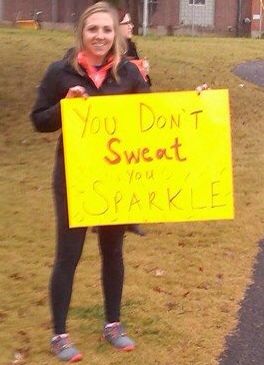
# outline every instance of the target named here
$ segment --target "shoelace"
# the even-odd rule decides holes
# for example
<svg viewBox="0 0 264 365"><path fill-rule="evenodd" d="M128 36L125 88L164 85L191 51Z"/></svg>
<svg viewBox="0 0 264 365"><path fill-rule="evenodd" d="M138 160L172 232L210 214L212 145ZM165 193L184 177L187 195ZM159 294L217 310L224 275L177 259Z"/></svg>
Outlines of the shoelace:
<svg viewBox="0 0 264 365"><path fill-rule="evenodd" d="M64 338L63 338L59 337L61 338L55 339L56 340L52 341L52 345L54 352L58 353L65 349L70 348L72 345L69 338L68 337Z"/></svg>
<svg viewBox="0 0 264 365"><path fill-rule="evenodd" d="M116 326L107 327L105 328L106 334L106 336L109 336L113 338L117 338L123 336L127 335L126 334L123 330L122 326L118 325L114 325Z"/></svg>

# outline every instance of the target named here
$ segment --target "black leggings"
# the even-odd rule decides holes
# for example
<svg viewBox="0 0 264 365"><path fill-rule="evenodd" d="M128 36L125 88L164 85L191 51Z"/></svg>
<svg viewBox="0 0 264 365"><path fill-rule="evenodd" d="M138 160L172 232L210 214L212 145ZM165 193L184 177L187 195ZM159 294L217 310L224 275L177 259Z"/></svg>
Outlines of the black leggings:
<svg viewBox="0 0 264 365"><path fill-rule="evenodd" d="M56 184L56 175L58 169L55 173L55 202L57 217L57 247L55 261L50 284L51 306L55 334L59 334L66 333L66 321L71 298L74 276L77 265L81 256L87 228L68 228L68 220L65 184ZM120 310L124 276L123 254L122 256L123 241L125 226L120 225L99 227L98 233L99 239L99 244L102 261L102 283L104 298L105 318L107 322L117 322L120 318ZM60 183L63 174L60 174Z"/></svg>

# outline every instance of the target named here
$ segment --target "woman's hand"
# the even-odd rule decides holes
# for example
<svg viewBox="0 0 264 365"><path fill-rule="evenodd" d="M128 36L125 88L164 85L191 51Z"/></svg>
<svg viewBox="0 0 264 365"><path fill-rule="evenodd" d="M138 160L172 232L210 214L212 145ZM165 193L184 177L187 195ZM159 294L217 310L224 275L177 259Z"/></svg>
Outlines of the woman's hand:
<svg viewBox="0 0 264 365"><path fill-rule="evenodd" d="M145 71L145 72L147 76L150 72L150 66L149 62L145 56L142 62L142 65Z"/></svg>
<svg viewBox="0 0 264 365"><path fill-rule="evenodd" d="M71 98L82 97L86 98L90 95L88 95L85 88L81 86L74 86L76 87L69 88L68 92L66 96L66 98Z"/></svg>

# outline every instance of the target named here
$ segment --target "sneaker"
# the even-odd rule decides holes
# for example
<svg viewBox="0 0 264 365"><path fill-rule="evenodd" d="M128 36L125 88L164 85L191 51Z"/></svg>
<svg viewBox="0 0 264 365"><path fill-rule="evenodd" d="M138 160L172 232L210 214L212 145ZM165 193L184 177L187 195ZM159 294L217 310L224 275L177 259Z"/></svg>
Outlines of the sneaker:
<svg viewBox="0 0 264 365"><path fill-rule="evenodd" d="M98 233L98 226L92 226L91 231L93 233Z"/></svg>
<svg viewBox="0 0 264 365"><path fill-rule="evenodd" d="M128 224L127 227L127 231L128 231L140 236L145 236L145 233L143 229L137 224Z"/></svg>
<svg viewBox="0 0 264 365"><path fill-rule="evenodd" d="M63 361L67 361L71 363L77 362L82 360L82 355L80 352L70 341L68 334L64 334L62 335L54 336L51 342L51 350L54 355L56 355L59 360Z"/></svg>
<svg viewBox="0 0 264 365"><path fill-rule="evenodd" d="M118 350L123 351L131 351L135 349L135 344L126 334L120 322L114 322L116 323L106 324L103 331L103 338L107 341L115 348Z"/></svg>

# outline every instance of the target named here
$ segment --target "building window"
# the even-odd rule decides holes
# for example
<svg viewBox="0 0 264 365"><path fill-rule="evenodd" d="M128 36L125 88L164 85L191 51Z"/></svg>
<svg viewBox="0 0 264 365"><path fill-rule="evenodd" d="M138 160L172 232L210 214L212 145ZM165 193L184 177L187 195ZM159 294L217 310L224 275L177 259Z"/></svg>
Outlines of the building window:
<svg viewBox="0 0 264 365"><path fill-rule="evenodd" d="M205 0L189 0L189 5L205 5Z"/></svg>

